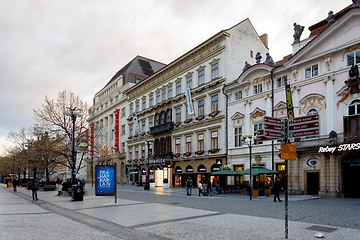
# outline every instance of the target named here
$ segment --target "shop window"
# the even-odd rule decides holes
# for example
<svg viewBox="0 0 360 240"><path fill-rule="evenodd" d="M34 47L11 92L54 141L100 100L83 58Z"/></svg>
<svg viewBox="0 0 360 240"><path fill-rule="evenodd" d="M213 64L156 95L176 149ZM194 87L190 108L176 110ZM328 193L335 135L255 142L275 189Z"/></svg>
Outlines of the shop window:
<svg viewBox="0 0 360 240"><path fill-rule="evenodd" d="M211 133L211 148L212 150L217 149L218 149L218 131L214 131L212 132Z"/></svg>
<svg viewBox="0 0 360 240"><path fill-rule="evenodd" d="M191 153L192 150L191 145L191 136L187 136L189 137L186 137L186 153Z"/></svg>

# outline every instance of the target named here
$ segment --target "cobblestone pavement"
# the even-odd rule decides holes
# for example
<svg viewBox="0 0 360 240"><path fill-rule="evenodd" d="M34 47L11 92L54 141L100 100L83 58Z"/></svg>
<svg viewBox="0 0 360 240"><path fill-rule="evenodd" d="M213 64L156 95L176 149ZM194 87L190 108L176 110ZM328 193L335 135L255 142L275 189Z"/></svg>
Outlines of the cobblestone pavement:
<svg viewBox="0 0 360 240"><path fill-rule="evenodd" d="M166 189L156 188L145 192L142 187L130 186L118 186L117 204L114 197L94 197L94 188L88 183L86 187L87 193L84 197L84 201L72 202L70 197L56 196L57 192L48 192L38 191L39 201L32 201L31 191L21 188L15 193L4 185L0 183L0 239L57 239L61 238L72 239L285 239L284 226L284 201L274 203L272 197L253 198L251 202L248 196L244 196L238 193L212 196L197 196L196 190L191 197L187 196L185 189L177 188ZM323 232L326 239L359 239L360 233L360 219L357 215L360 211L360 199L320 198L313 196L301 196L289 195L289 239L315 239L316 232Z"/></svg>

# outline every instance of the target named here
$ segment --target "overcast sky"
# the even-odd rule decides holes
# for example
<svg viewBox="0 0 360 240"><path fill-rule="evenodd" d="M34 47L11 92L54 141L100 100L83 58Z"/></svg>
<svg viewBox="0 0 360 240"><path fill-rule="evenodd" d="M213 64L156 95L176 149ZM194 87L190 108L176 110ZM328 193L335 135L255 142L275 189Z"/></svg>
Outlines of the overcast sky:
<svg viewBox="0 0 360 240"><path fill-rule="evenodd" d="M119 69L136 56L141 55L167 64L220 31L231 27L247 18L251 21L259 35L268 33L270 54L276 62L292 51L291 44L293 40L293 22L306 26L301 39L307 38L309 34L308 27L326 18L330 10L337 12L349 5L353 1L324 0L320 1L308 0L206 0L57 0L0 0L0 75L1 79L0 96L0 154L3 150L2 145L8 144L5 140L10 130L17 131L23 127L28 128L34 123L33 109L40 108L46 95L53 99L61 90L71 90L91 105L93 95L103 87Z"/></svg>

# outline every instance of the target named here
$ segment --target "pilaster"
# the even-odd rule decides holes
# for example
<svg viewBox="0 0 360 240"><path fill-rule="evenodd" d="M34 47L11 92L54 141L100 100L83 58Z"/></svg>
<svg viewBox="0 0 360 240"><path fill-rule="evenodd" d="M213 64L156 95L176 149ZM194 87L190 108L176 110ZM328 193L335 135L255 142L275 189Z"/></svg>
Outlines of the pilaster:
<svg viewBox="0 0 360 240"><path fill-rule="evenodd" d="M326 190L326 158L325 154L321 154L320 163L320 188L319 195L324 196L326 196L327 191Z"/></svg>

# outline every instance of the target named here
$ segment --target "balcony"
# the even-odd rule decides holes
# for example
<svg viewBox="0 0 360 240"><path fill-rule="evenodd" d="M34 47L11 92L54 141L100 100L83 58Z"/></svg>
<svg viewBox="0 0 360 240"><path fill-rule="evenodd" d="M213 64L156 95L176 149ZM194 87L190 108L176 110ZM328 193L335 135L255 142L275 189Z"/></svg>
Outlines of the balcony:
<svg viewBox="0 0 360 240"><path fill-rule="evenodd" d="M297 142L295 138L295 144L298 150L299 149L310 148L315 147L319 147L334 146L338 145L347 144L360 143L360 131L355 131L357 132L349 132L337 133L337 136L333 136L333 137L329 136L329 134L325 135L321 135L307 138L302 138L298 141Z"/></svg>
<svg viewBox="0 0 360 240"><path fill-rule="evenodd" d="M171 122L167 123L166 123L159 126L157 126L150 128L150 135L155 135L161 133L172 131L174 128L174 124Z"/></svg>

